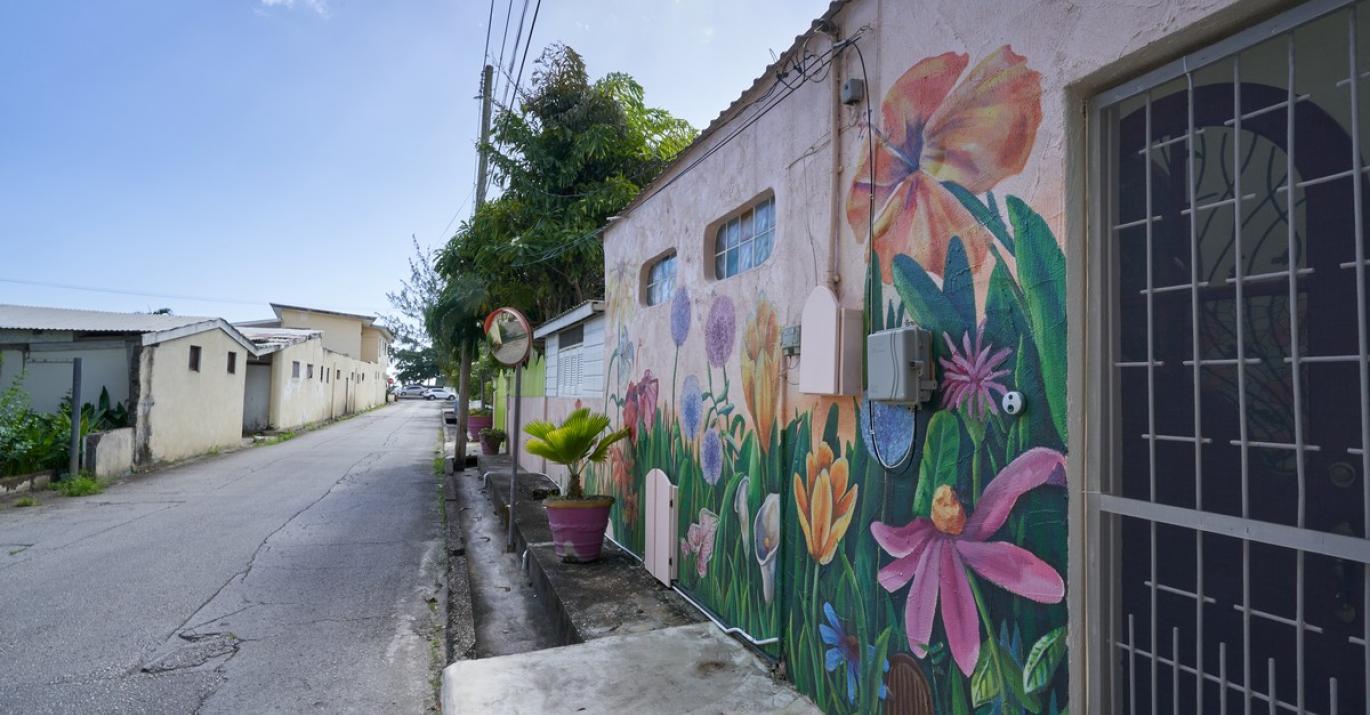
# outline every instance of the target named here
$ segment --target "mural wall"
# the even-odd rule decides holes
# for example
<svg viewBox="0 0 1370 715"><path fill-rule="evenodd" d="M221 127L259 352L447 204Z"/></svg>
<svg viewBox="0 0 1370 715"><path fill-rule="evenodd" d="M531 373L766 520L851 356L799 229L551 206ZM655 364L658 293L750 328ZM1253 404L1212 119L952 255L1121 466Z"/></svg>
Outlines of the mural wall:
<svg viewBox="0 0 1370 715"><path fill-rule="evenodd" d="M786 289L761 277L757 292L724 290L729 281L690 280L689 261L669 306L643 306L638 298L642 260L611 237L607 244L610 342L605 400L611 414L634 432L591 481L596 491L617 496L613 517L615 538L641 554L644 542L643 485L646 472L659 467L679 486L679 584L727 620L759 638L781 637L771 648L799 687L828 711L1062 712L1065 703L1066 437L1064 256L1046 220L1023 198L994 192L1001 182L1021 172L1033 150L1042 116L1040 73L1006 45L976 59L954 51L919 60L888 86L867 145L862 125L845 198L849 264L841 268L850 285L863 285L865 315L870 331L913 321L937 336L938 402L920 412L847 398L818 398L797 393L795 364L780 354L781 326L797 322L803 299L817 281ZM774 270L807 257L781 224ZM997 405L1007 390L1021 391L1032 408L1010 418Z"/></svg>

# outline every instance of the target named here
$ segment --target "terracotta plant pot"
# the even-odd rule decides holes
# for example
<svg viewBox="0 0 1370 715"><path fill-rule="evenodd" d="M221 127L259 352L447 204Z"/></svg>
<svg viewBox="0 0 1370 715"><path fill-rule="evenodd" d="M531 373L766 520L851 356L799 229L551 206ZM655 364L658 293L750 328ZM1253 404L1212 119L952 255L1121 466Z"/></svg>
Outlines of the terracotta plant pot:
<svg viewBox="0 0 1370 715"><path fill-rule="evenodd" d="M591 562L600 559L604 536L614 498L607 496L590 496L582 499L550 499L546 501L547 516L553 535L555 553L565 561L577 563Z"/></svg>
<svg viewBox="0 0 1370 715"><path fill-rule="evenodd" d="M493 423L493 417L489 415L468 415L467 422L467 430L469 439L474 440L478 440L481 429L491 427Z"/></svg>

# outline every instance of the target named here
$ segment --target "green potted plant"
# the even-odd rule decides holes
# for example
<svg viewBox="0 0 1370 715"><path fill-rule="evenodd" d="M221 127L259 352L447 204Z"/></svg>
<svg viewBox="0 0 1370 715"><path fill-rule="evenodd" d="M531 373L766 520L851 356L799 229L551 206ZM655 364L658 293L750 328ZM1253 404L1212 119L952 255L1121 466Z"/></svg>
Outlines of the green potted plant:
<svg viewBox="0 0 1370 715"><path fill-rule="evenodd" d="M602 463L608 455L610 445L630 435L627 428L605 433L611 424L608 417L583 408L571 412L560 425L542 421L530 423L523 430L532 437L525 446L528 452L565 467L570 471L566 495L547 499L546 506L549 524L552 530L555 551L565 562L589 562L599 559L613 497L604 495L584 495L581 478L583 471L590 463Z"/></svg>
<svg viewBox="0 0 1370 715"><path fill-rule="evenodd" d="M487 427L480 430L479 435L483 454L490 455L498 454L501 446L507 437L507 433L503 429L492 427Z"/></svg>
<svg viewBox="0 0 1370 715"><path fill-rule="evenodd" d="M492 414L489 408L483 406L478 408L472 409L468 412L467 427L468 437L473 440L478 438L482 430L491 427L493 424Z"/></svg>

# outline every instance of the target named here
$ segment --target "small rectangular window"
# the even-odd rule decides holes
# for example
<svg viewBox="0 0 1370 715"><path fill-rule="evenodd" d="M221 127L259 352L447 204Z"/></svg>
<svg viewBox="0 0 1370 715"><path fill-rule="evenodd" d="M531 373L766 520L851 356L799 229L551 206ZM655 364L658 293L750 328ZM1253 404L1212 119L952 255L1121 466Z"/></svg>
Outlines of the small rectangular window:
<svg viewBox="0 0 1370 715"><path fill-rule="evenodd" d="M714 279L723 279L759 266L769 258L773 247L775 228L775 197L768 197L745 211L740 215L725 222L718 227L714 244L715 265Z"/></svg>
<svg viewBox="0 0 1370 715"><path fill-rule="evenodd" d="M674 252L655 261L648 270L646 297L646 304L651 305L658 305L669 301L674 293L674 286L677 269L677 257Z"/></svg>
<svg viewBox="0 0 1370 715"><path fill-rule="evenodd" d="M340 379L342 378L341 371L342 370L338 369L335 374L335 379Z"/></svg>
<svg viewBox="0 0 1370 715"><path fill-rule="evenodd" d="M227 372L230 374L236 374L236 362L237 354L234 350L227 353Z"/></svg>
<svg viewBox="0 0 1370 715"><path fill-rule="evenodd" d="M558 334L558 349L564 349L580 345L583 341L584 332L583 323L567 329Z"/></svg>
<svg viewBox="0 0 1370 715"><path fill-rule="evenodd" d="M189 352L189 370L198 372L200 371L201 357L201 347L199 346L191 345Z"/></svg>
<svg viewBox="0 0 1370 715"><path fill-rule="evenodd" d="M292 378L300 378L300 371L301 363L298 361L292 361Z"/></svg>
<svg viewBox="0 0 1370 715"><path fill-rule="evenodd" d="M312 363L306 365L306 379L312 379L314 375L314 367Z"/></svg>

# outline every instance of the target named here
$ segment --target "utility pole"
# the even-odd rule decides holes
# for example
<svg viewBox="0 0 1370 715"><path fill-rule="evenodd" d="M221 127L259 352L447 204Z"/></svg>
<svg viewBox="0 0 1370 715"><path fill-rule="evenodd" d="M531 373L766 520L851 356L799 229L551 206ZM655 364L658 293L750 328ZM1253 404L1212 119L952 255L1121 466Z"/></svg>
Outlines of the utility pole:
<svg viewBox="0 0 1370 715"><path fill-rule="evenodd" d="M81 396L82 358L73 358L71 405L70 447L68 479L75 479L79 473L80 455L81 419Z"/></svg>
<svg viewBox="0 0 1370 715"><path fill-rule="evenodd" d="M478 210L485 200L488 175L488 158L483 148L489 140L492 106L492 100L493 66L486 64L482 73L481 94L482 104L480 141L478 147L478 173L476 189L476 206Z"/></svg>
<svg viewBox="0 0 1370 715"><path fill-rule="evenodd" d="M481 93L482 108L481 115L481 132L478 147L478 172L476 188L476 211L485 203L488 178L488 156L484 149L489 140L492 105L493 66L486 64L482 70ZM456 450L456 457L465 469L470 390L470 374L476 348L471 345L464 345L461 349L459 358L458 391L458 403L455 407L457 421Z"/></svg>

